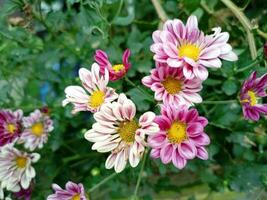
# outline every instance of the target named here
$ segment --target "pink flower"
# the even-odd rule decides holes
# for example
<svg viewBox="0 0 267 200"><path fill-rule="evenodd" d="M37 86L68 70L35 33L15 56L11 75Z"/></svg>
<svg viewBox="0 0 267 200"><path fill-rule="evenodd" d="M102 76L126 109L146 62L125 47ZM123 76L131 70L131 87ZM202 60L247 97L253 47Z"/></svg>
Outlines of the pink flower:
<svg viewBox="0 0 267 200"><path fill-rule="evenodd" d="M213 28L214 34L205 36L203 32L198 29L198 24L196 16L190 16L187 21L186 26L179 19L169 20L164 24L162 31L158 30L154 32L152 36L154 43L151 47L151 51L155 53L154 58L157 62L166 63L171 67L182 68L184 74L187 79L192 79L193 77L197 77L204 81L208 76L208 72L206 67L219 68L222 64L219 58L227 60L232 61L237 60L237 56L232 52L232 48L227 42L229 38L229 34L226 32L221 32L221 28Z"/></svg>
<svg viewBox="0 0 267 200"><path fill-rule="evenodd" d="M258 100L259 98L267 96L266 90L267 88L267 73L262 76L259 78L257 78L256 71L254 71L247 80L245 80L242 86L240 93L240 101L242 105L243 110L243 114L245 118L246 119L250 119L254 121L258 121L260 117L260 113L267 115L267 104L261 104Z"/></svg>
<svg viewBox="0 0 267 200"><path fill-rule="evenodd" d="M55 194L49 195L47 198L47 200L87 200L84 189L83 185L81 183L77 184L70 181L66 183L65 188L67 189L62 189L59 185L55 184L52 185L52 187L55 192Z"/></svg>
<svg viewBox="0 0 267 200"><path fill-rule="evenodd" d="M193 103L201 103L202 99L198 92L202 89L201 80L196 78L190 79L186 79L183 74L182 68L172 68L164 64L159 64L156 68L151 70L151 75L147 76L142 79L142 83L153 91L155 92L155 99L158 101L163 101L163 104L173 104L180 105L185 104L189 106L193 105Z"/></svg>
<svg viewBox="0 0 267 200"><path fill-rule="evenodd" d="M77 86L68 86L65 90L66 95L66 99L62 103L63 107L64 106L71 102L74 106L72 113L76 113L82 111L89 111L94 113L98 111L104 103L113 101L113 100L117 99L118 95L113 88L107 86L109 79L109 74L106 68L104 75L100 75L100 69L98 64L94 63L90 71L82 67L79 71L79 76L81 81L84 88ZM86 88L87 92L83 89ZM89 94L88 96L87 91Z"/></svg>
<svg viewBox="0 0 267 200"><path fill-rule="evenodd" d="M107 69L109 73L109 80L114 81L121 79L127 72L131 66L131 65L128 59L131 53L129 49L126 49L123 54L122 59L122 64L118 64L112 65L109 60L108 57L108 56L104 51L100 50L96 50L95 57L94 55L95 60L99 65L101 74L103 74L105 73L105 69Z"/></svg>
<svg viewBox="0 0 267 200"><path fill-rule="evenodd" d="M136 112L136 108L135 104L122 93L116 102L108 103L103 106L100 111L94 114L94 117L96 121L91 130L90 130L85 133L85 137L89 142L94 142L92 149L102 153L105 152L112 152L107 159L105 164L107 169L110 169L114 167L115 171L119 173L125 168L128 160L132 167L136 167L141 159L145 150L146 143L145 140L146 135L153 134L159 131L158 125L154 122L155 114L152 112L146 112L140 116L139 120L135 119Z"/></svg>
<svg viewBox="0 0 267 200"><path fill-rule="evenodd" d="M21 123L23 115L23 111L22 110L18 110L14 112L13 112L9 110L0 110L0 146L3 146L9 143L11 143L15 140L20 136L22 131L22 127Z"/></svg>
<svg viewBox="0 0 267 200"><path fill-rule="evenodd" d="M32 151L36 149L37 148L42 148L44 144L48 141L48 137L50 133L51 132L52 132L54 128L53 126L53 122L48 115L47 115L43 113L38 109L37 108L34 112L30 113L30 116L26 117L23 118L23 125L25 129L17 143L24 143L24 147L29 150Z"/></svg>
<svg viewBox="0 0 267 200"><path fill-rule="evenodd" d="M198 115L197 109L192 109L188 110L187 106L162 105L161 111L161 115L156 117L155 122L160 126L160 131L153 135L148 135L148 144L152 147L151 154L151 158L160 158L163 163L166 164L172 161L175 166L180 169L184 168L188 160L192 159L196 157L204 160L208 160L208 153L204 147L210 143L209 136L204 132L204 128L208 123L207 119Z"/></svg>

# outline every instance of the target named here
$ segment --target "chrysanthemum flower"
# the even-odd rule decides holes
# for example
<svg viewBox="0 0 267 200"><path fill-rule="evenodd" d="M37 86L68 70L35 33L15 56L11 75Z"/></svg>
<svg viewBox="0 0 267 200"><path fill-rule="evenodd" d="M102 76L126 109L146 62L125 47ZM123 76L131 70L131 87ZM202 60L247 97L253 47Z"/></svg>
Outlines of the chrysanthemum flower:
<svg viewBox="0 0 267 200"><path fill-rule="evenodd" d="M18 192L22 189L20 188L27 189L30 185L30 181L34 178L36 174L34 168L32 167L32 163L36 163L39 160L40 156L39 154L35 153L28 154L28 153L20 151L12 146L13 145L8 144L3 147L0 152L0 181L2 184L2 188L5 188L10 191L14 192Z"/></svg>
<svg viewBox="0 0 267 200"><path fill-rule="evenodd" d="M55 192L55 194L49 195L47 198L47 200L87 200L84 189L83 185L81 183L77 184L70 181L66 183L65 188L66 189L62 189L59 185L55 184L52 185L52 187Z"/></svg>
<svg viewBox="0 0 267 200"><path fill-rule="evenodd" d="M123 94L120 94L117 102L109 103L105 104L100 110L100 111L94 114L94 117L96 121L91 130L85 133L85 138L91 142L95 142L91 149L101 152L111 152L110 156L107 159L105 164L107 169L110 169L114 167L117 173L121 172L125 168L128 159L132 167L136 167L143 155L145 148L145 138L146 134L151 134L156 133L159 129L157 124L153 122L155 115L153 112L147 112L142 115L141 116L138 121L135 118L136 111L136 107L134 103Z"/></svg>
<svg viewBox="0 0 267 200"><path fill-rule="evenodd" d="M207 119L198 115L197 109L192 109L188 110L187 106L162 105L161 111L161 115L156 117L155 122L160 126L160 131L155 134L148 136L148 144L152 147L151 154L151 158L160 158L163 163L166 164L172 161L175 166L180 169L184 168L188 160L197 157L204 160L208 159L208 154L204 146L208 145L210 142L208 135L204 132L204 128L208 123Z"/></svg>
<svg viewBox="0 0 267 200"><path fill-rule="evenodd" d="M115 81L122 78L127 72L131 66L130 62L129 61L129 57L131 53L129 49L126 49L123 54L122 59L122 63L120 64L116 64L112 65L109 60L108 56L104 51L100 50L96 50L95 57L94 55L95 60L99 65L101 74L103 74L105 73L105 69L107 69L109 73L109 78L111 81Z"/></svg>
<svg viewBox="0 0 267 200"><path fill-rule="evenodd" d="M267 95L266 91L267 87L267 73L262 76L259 78L257 78L256 71L254 71L247 80L245 80L242 86L240 93L240 101L242 105L243 113L245 119L250 119L254 121L258 121L260 117L260 113L267 115L267 104L261 104L258 100L259 98L266 97Z"/></svg>
<svg viewBox="0 0 267 200"><path fill-rule="evenodd" d="M202 89L201 80L196 78L192 79L186 79L183 74L182 68L174 68L170 67L165 64L159 64L156 68L151 70L151 75L147 76L142 79L142 83L153 91L155 92L155 99L158 101L163 101L164 104L173 104L180 105L185 104L189 106L194 103L198 103L202 102L201 96L197 93Z"/></svg>
<svg viewBox="0 0 267 200"><path fill-rule="evenodd" d="M97 112L104 103L114 101L118 96L113 88L107 87L109 80L109 75L107 69L105 70L104 75L100 75L99 69L99 65L96 63L94 63L90 71L82 67L79 71L79 76L84 88L87 90L87 92L81 87L79 86L68 86L65 90L66 98L63 102L63 106L71 102L74 106L73 113L76 113L80 111L84 111Z"/></svg>
<svg viewBox="0 0 267 200"><path fill-rule="evenodd" d="M25 129L24 130L18 142L20 143L24 143L24 147L31 150L32 151L38 147L38 148L42 148L45 143L47 142L49 134L54 128L53 126L53 122L48 115L44 115L40 110L36 109L35 111L30 114L30 116L26 117L23 118L23 125Z"/></svg>
<svg viewBox="0 0 267 200"><path fill-rule="evenodd" d="M222 64L219 58L231 61L237 60L237 56L233 53L232 48L227 42L229 38L229 34L226 32L221 32L221 28L217 28L213 29L214 34L205 36L203 32L199 30L198 25L197 18L194 16L190 16L187 21L186 26L179 19L169 20L164 24L162 31L158 30L154 32L152 36L154 43L151 47L151 51L155 53L154 58L157 62L166 63L171 67L183 67L183 72L186 78L191 79L194 77L197 77L204 81L208 76L208 72L205 67L219 68Z"/></svg>
<svg viewBox="0 0 267 200"><path fill-rule="evenodd" d="M22 110L18 110L14 112L13 112L9 110L1 110L0 113L0 146L3 146L7 144L12 142L20 136L21 134L22 129L21 122L23 116L23 112Z"/></svg>
<svg viewBox="0 0 267 200"><path fill-rule="evenodd" d="M31 200L32 189L31 185L29 188L25 189L23 189L22 187L20 191L13 194L17 199Z"/></svg>

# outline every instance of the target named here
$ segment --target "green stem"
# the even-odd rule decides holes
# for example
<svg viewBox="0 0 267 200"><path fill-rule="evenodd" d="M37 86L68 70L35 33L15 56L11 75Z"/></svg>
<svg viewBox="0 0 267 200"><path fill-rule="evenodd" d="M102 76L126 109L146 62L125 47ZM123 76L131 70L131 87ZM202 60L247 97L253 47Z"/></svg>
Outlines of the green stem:
<svg viewBox="0 0 267 200"><path fill-rule="evenodd" d="M237 100L222 100L220 101L203 101L202 104L224 104L233 103L237 103Z"/></svg>
<svg viewBox="0 0 267 200"><path fill-rule="evenodd" d="M97 184L88 190L89 195L91 193L99 187L101 186L116 176L118 174L115 172L113 173L107 177L105 178Z"/></svg>
<svg viewBox="0 0 267 200"><path fill-rule="evenodd" d="M257 29L257 31L258 35L262 37L267 40L267 33L264 32L259 29Z"/></svg>
<svg viewBox="0 0 267 200"><path fill-rule="evenodd" d="M125 81L131 85L135 88L137 88L141 93L146 95L148 97L146 99L152 102L156 102L154 101L154 97L152 96L144 90L138 85L137 85L133 82L127 77L125 75Z"/></svg>
<svg viewBox="0 0 267 200"><path fill-rule="evenodd" d="M134 200L136 200L138 196L137 195L138 191L141 181L143 174L144 169L147 157L148 152L146 151L144 154L143 160L141 166L141 167L138 178L135 189L134 194Z"/></svg>
<svg viewBox="0 0 267 200"><path fill-rule="evenodd" d="M257 51L255 41L254 35L252 33L253 26L251 24L249 20L241 10L241 9L234 4L231 0L221 0L233 13L240 22L246 31L247 35L247 39L249 44L250 51L252 59L256 59L257 55Z"/></svg>
<svg viewBox="0 0 267 200"><path fill-rule="evenodd" d="M245 67L241 68L237 70L236 69L236 73L239 73L247 70L248 69L249 69L254 66L260 62L259 60L254 60L252 63Z"/></svg>
<svg viewBox="0 0 267 200"><path fill-rule="evenodd" d="M121 11L123 4L123 0L120 0L120 3L116 13L113 18L112 22L114 22L114 21L119 15Z"/></svg>
<svg viewBox="0 0 267 200"><path fill-rule="evenodd" d="M158 15L158 16L162 22L164 22L168 20L168 17L166 13L162 7L159 1L160 0L151 0L154 7Z"/></svg>

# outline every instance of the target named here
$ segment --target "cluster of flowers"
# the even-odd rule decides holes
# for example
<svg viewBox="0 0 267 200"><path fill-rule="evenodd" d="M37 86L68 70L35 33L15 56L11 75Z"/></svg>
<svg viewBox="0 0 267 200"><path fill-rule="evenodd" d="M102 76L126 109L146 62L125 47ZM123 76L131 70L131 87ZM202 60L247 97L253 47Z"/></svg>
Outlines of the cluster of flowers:
<svg viewBox="0 0 267 200"><path fill-rule="evenodd" d="M233 53L232 48L227 42L230 35L219 28L213 28L213 35L206 35L198 29L198 24L196 16L190 16L185 26L179 19L166 21L162 30L157 30L153 34L154 43L151 47L157 67L151 70L151 75L143 78L141 82L155 92L155 100L161 103L161 114L157 116L152 112L145 112L137 120L136 115L136 105L122 93L118 95L113 88L107 86L109 81L115 81L123 77L127 72L131 65L128 60L131 53L128 49L123 53L122 64L112 65L106 53L101 50L96 50L95 61L90 71L84 68L79 70L79 74L83 87L77 86L68 86L65 90L66 98L63 102L63 106L71 102L74 106L73 113L81 111L89 111L94 113L95 122L90 130L85 133L85 137L89 142L94 142L92 149L102 153L111 152L106 161L105 165L107 169L114 168L118 174L125 168L128 160L132 167L136 167L140 161L145 151L145 146L152 147L151 157L160 159L165 164L172 162L177 168L182 169L190 159L197 157L204 160L208 158L208 154L205 148L210 142L208 135L204 132L204 128L208 123L207 119L199 115L197 110L189 107L203 100L198 93L202 88L202 82L209 76L206 67L219 68L222 64L220 59L232 61L237 60L237 56Z"/></svg>
<svg viewBox="0 0 267 200"><path fill-rule="evenodd" d="M33 183L33 179L36 174L35 170L32 166L32 164L37 162L40 158L40 154L31 152L38 148L40 149L47 142L49 134L53 129L53 122L48 115L47 108L41 110L37 109L28 116L23 118L23 110L17 110L13 112L10 110L0 110L0 199L9 199L4 197L4 193L3 189L13 192L15 197L29 200L31 193ZM24 147L28 152L15 147L15 145Z"/></svg>

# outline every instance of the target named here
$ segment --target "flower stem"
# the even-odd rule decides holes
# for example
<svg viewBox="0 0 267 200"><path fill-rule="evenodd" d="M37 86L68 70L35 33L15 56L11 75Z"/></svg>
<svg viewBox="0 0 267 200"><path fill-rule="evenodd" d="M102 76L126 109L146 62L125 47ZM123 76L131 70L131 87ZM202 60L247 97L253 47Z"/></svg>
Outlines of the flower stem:
<svg viewBox="0 0 267 200"><path fill-rule="evenodd" d="M88 190L89 195L91 193L99 187L101 186L116 176L118 174L115 172L113 173L107 177L105 178L97 184Z"/></svg>
<svg viewBox="0 0 267 200"><path fill-rule="evenodd" d="M141 166L141 167L138 178L135 189L134 194L134 198L132 199L136 200L138 196L137 195L138 191L141 181L145 165L147 157L148 152L146 151L145 151L143 159Z"/></svg>
<svg viewBox="0 0 267 200"><path fill-rule="evenodd" d="M249 69L255 65L259 63L259 60L254 60L254 61L245 67L241 68L237 70L236 69L236 73L239 73L247 70L248 69Z"/></svg>
<svg viewBox="0 0 267 200"><path fill-rule="evenodd" d="M160 0L151 0L153 5L155 8L158 15L158 16L162 22L164 22L168 20L168 17L166 13L162 7L159 1Z"/></svg>
<svg viewBox="0 0 267 200"><path fill-rule="evenodd" d="M247 35L247 39L249 44L250 51L252 59L256 59L257 55L256 45L255 43L255 39L253 33L252 34L253 27L249 20L241 10L241 9L234 4L231 0L221 0L233 13L240 22L246 31Z"/></svg>
<svg viewBox="0 0 267 200"><path fill-rule="evenodd" d="M133 82L127 77L125 75L125 78L124 78L126 82L133 86L133 87L138 89L141 93L146 95L148 97L146 99L152 102L154 102L154 97L152 96L143 89L138 85L137 85Z"/></svg>
<svg viewBox="0 0 267 200"><path fill-rule="evenodd" d="M221 101L203 101L202 104L222 104L235 103L238 101L236 100L223 100Z"/></svg>

